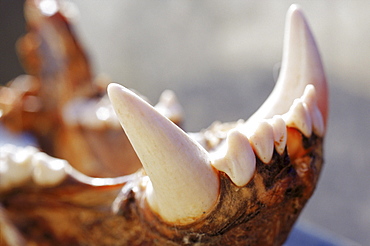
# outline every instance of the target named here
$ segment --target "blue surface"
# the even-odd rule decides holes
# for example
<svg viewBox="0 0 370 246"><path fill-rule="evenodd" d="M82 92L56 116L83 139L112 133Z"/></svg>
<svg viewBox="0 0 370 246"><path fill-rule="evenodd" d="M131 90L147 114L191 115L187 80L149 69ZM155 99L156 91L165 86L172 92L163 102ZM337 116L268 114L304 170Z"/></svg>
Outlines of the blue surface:
<svg viewBox="0 0 370 246"><path fill-rule="evenodd" d="M306 222L298 222L294 227L288 239L283 246L359 246L361 245L341 236L335 234L324 228L320 226L316 225Z"/></svg>

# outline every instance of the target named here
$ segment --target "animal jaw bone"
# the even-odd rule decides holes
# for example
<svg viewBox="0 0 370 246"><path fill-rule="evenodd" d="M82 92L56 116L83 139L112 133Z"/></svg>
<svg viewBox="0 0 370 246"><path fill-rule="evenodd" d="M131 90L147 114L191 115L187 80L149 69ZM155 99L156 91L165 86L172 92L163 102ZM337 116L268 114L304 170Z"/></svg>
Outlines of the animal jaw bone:
<svg viewBox="0 0 370 246"><path fill-rule="evenodd" d="M141 164L132 148L115 115L105 92L108 79L102 76L93 79L89 62L83 49L73 32L72 21L63 13L70 12L64 2L27 0L25 4L25 12L28 28L28 33L17 41L17 49L23 66L29 75L25 76L19 76L6 87L0 87L0 121L10 130L16 132L30 132L37 140L38 146L49 155L68 160L75 168L88 175L98 177L114 177L130 174L141 168ZM182 110L173 92L167 90L161 97L156 107L169 118L181 127L182 119ZM53 15L48 12L48 7L53 6ZM117 165L117 159L121 164Z"/></svg>
<svg viewBox="0 0 370 246"><path fill-rule="evenodd" d="M290 44L284 47L283 69L276 87L263 106L247 121L214 125L198 134L187 135L132 92L118 85L109 85L109 94L119 119L143 165L145 172L139 171L134 175L117 178L89 178L75 170L67 163L64 168L66 175L51 188L40 188L28 183L20 187L9 187L0 194L0 202L5 205L0 214L7 219L1 223L10 228L15 227L20 237L29 242L100 245L105 244L128 245L180 245L187 244L210 245L279 245L283 243L299 213L315 188L322 164L322 143L325 131L327 115L327 92L325 78L317 50L301 10L293 5L288 12L287 25L293 27L286 34ZM19 210L25 222L37 224L41 230L47 230L48 237L41 237L21 226L24 221L19 219ZM209 182L208 188L198 177L206 174L205 182ZM173 197L165 197L164 192L180 200L175 202ZM136 125L142 126L145 130L137 131ZM179 191L184 192L184 197L176 196ZM189 203L191 193L196 201ZM188 179L192 181L188 188L185 182ZM298 59L295 53L306 55ZM36 203L34 197L44 197ZM293 80L298 74L301 79ZM195 143L189 136L201 143ZM195 187L189 194L189 187ZM274 109L275 101L279 106ZM290 92L286 94L283 87ZM314 76L306 71L314 72ZM199 169L195 170L195 162Z"/></svg>

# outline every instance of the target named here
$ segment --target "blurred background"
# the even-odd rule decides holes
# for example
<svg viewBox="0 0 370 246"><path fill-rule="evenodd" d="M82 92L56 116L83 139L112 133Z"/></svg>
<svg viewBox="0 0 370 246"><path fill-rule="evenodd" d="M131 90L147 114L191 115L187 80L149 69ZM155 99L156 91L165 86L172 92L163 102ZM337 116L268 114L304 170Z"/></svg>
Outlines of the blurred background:
<svg viewBox="0 0 370 246"><path fill-rule="evenodd" d="M155 103L163 90L172 89L177 95L185 111L186 120L185 127L187 131L198 131L209 126L216 119L225 122L246 119L257 109L270 93L276 80L281 59L285 17L286 12L292 3L300 4L305 13L320 49L330 88L330 100L331 108L328 131L325 146L325 167L316 191L303 212L300 222L317 226L322 230L332 232L337 238L346 237L367 246L370 241L370 70L370 1L279 1L205 0L193 1L181 0L167 1L153 0L133 1L111 0L71 0L80 11L76 21L78 34L92 60L96 74L105 73L114 81L137 90ZM14 50L14 42L24 31L21 0L0 0L0 83L5 83L23 72L17 61Z"/></svg>

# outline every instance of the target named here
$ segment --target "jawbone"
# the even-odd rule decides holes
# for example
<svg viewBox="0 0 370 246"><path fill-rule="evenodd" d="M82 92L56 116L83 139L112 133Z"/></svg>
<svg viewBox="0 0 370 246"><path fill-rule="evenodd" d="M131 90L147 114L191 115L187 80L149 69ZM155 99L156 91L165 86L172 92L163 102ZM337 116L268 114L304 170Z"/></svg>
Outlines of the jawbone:
<svg viewBox="0 0 370 246"><path fill-rule="evenodd" d="M301 10L294 4L287 13L284 51L281 73L273 92L257 112L248 119L232 123L217 123L198 133L186 133L169 119L178 124L181 118L180 107L171 92L154 108L135 93L117 84L109 84L108 89L109 102L99 86L91 82L87 61L81 48L72 50L84 64L85 70L78 72L57 71L53 78L70 84L50 98L50 91L43 82L53 80L36 71L49 69L27 60L31 57L23 44L23 61L36 86L23 93L15 86L0 89L1 122L10 128L15 127L19 131L31 130L38 139L41 146L47 140L53 150L47 154L33 147L24 148L8 145L0 147L0 223L3 243L10 245L139 245L279 245L283 244L300 212L315 189L323 163L323 140L325 133L328 110L327 86L319 54L311 33ZM43 16L41 4L29 0L26 5L34 35L40 35L47 40L49 36L38 29L40 22L45 21L51 26L70 25L61 12L56 12L50 17ZM30 94L38 100L51 100L49 107L32 114L20 106ZM85 168L95 174L105 168L120 167L118 173L110 172L92 177L83 174L77 160L82 161L92 160L98 164L86 164ZM57 118L59 135L49 127L43 136L37 124L50 126ZM14 115L25 114L29 122L14 126ZM94 150L99 150L104 145L105 157L94 158ZM118 133L119 122L124 131L116 135L123 141L108 138L113 133ZM100 145L90 148L95 141L101 141ZM3 96L10 91L15 97ZM75 59L65 65L72 66ZM48 57L54 62L58 57ZM74 145L72 140L76 140L79 146ZM75 47L73 42L66 47ZM72 87L78 88L67 92Z"/></svg>

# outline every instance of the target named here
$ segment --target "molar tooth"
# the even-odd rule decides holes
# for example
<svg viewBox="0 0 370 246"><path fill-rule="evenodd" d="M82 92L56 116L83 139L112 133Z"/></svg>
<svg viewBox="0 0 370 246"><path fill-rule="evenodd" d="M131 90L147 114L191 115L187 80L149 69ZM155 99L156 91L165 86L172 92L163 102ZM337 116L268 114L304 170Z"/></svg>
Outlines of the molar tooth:
<svg viewBox="0 0 370 246"><path fill-rule="evenodd" d="M286 125L291 127L295 127L301 131L306 137L310 137L312 132L312 121L307 107L305 103L299 98L293 102L293 104L290 109L287 113L283 115L283 119L285 120Z"/></svg>
<svg viewBox="0 0 370 246"><path fill-rule="evenodd" d="M296 5L292 5L289 10L286 19L286 30L284 40L284 46L281 71L277 82L271 94L265 102L248 121L249 123L256 122L262 119L267 119L271 118L275 115L282 115L287 113L294 100L302 95L306 85L313 84L316 89L318 101L317 105L323 116L324 125L326 125L328 105L328 96L326 80L318 49L316 45L312 34L301 9Z"/></svg>
<svg viewBox="0 0 370 246"><path fill-rule="evenodd" d="M284 151L286 146L287 138L287 131L285 122L281 116L280 115L276 115L271 119L269 121L273 129L274 139L275 148L277 152L281 155Z"/></svg>
<svg viewBox="0 0 370 246"><path fill-rule="evenodd" d="M67 176L65 168L67 161L60 159L54 158L42 152L37 152L33 157L32 164L34 168L32 176L34 182L41 186L51 186L55 185L59 183Z"/></svg>
<svg viewBox="0 0 370 246"><path fill-rule="evenodd" d="M241 131L246 134L254 150L263 163L267 164L271 161L274 149L274 135L272 126L266 121L264 120L254 125L246 124L243 126Z"/></svg>
<svg viewBox="0 0 370 246"><path fill-rule="evenodd" d="M312 123L313 131L319 136L323 136L325 131L324 123L322 115L320 111L317 106L317 100L316 91L314 86L310 84L306 86L305 90L302 97L301 97L303 102L304 101L310 113L311 119L312 119Z"/></svg>
<svg viewBox="0 0 370 246"><path fill-rule="evenodd" d="M11 145L5 145L0 147L0 190L5 190L14 187L16 187L27 181L31 176L32 170L31 159L33 154L37 152L36 148L29 146L24 148Z"/></svg>
<svg viewBox="0 0 370 246"><path fill-rule="evenodd" d="M253 176L255 171L256 165L256 159L252 148L247 137L240 132L236 130L231 130L228 134L226 141L227 141L223 149L217 150L223 152L221 157L214 160L212 165L217 169L221 171L226 173L230 178L235 185L239 186L243 186L247 184Z"/></svg>
<svg viewBox="0 0 370 246"><path fill-rule="evenodd" d="M206 150L193 140L183 131L168 119L162 115L149 104L127 89L117 84L110 84L108 87L108 94L115 110L118 118L122 125L145 170L151 181L146 191L148 204L156 212L166 221L171 222L187 223L192 222L211 210L218 198L219 192L219 179L217 171L212 168L209 155ZM151 183L152 189L149 188Z"/></svg>

